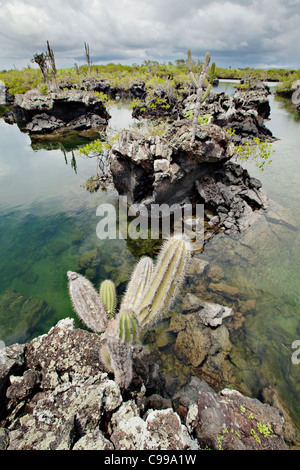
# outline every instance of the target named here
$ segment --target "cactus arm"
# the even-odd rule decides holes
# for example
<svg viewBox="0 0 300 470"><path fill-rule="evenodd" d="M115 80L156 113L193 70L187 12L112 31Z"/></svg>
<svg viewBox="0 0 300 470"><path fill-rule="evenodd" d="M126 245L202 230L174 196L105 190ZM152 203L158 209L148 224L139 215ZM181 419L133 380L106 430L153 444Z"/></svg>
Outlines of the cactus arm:
<svg viewBox="0 0 300 470"><path fill-rule="evenodd" d="M193 84L196 89L198 88L198 84L194 74L192 70L192 64L191 51L192 50L188 49L188 60L187 65L188 63L188 68L192 84Z"/></svg>
<svg viewBox="0 0 300 470"><path fill-rule="evenodd" d="M212 86L210 82L206 90L201 99L201 103L203 103L209 95L212 88Z"/></svg>
<svg viewBox="0 0 300 470"><path fill-rule="evenodd" d="M153 272L153 263L150 257L145 256L140 259L133 272L130 280L127 287L126 292L123 298L120 308L120 312L124 311L122 310L134 311L142 299L144 295L150 280L151 276Z"/></svg>
<svg viewBox="0 0 300 470"><path fill-rule="evenodd" d="M160 252L160 254L147 291L136 312L139 324L142 327L154 322L157 318L165 313L171 308L177 293L183 282L190 261L191 253L191 246L189 242L179 236L173 237L165 243Z"/></svg>
<svg viewBox="0 0 300 470"><path fill-rule="evenodd" d="M111 319L112 319L115 313L116 305L116 291L115 284L110 280L104 280L101 284L99 289L99 293L100 297L106 308L107 314L110 320Z"/></svg>
<svg viewBox="0 0 300 470"><path fill-rule="evenodd" d="M79 317L87 327L94 331L99 333L105 331L108 323L108 316L105 307L98 294L91 282L83 276L74 272L68 271L67 275L69 280L69 292L73 307Z"/></svg>
<svg viewBox="0 0 300 470"><path fill-rule="evenodd" d="M215 62L213 62L211 66L210 73L209 81L212 86L213 82L213 81L215 77L216 69L215 71L216 67Z"/></svg>

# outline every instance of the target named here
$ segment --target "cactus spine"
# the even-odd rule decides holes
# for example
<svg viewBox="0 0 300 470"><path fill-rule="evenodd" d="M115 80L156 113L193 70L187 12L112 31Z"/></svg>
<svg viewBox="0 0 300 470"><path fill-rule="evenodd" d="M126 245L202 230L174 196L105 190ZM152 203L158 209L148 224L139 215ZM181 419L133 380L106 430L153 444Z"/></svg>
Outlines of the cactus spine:
<svg viewBox="0 0 300 470"><path fill-rule="evenodd" d="M110 320L114 317L116 306L116 291L115 284L110 280L106 280L101 283L99 290L100 297L103 302L106 309L107 314Z"/></svg>
<svg viewBox="0 0 300 470"><path fill-rule="evenodd" d="M210 60L210 56L208 52L206 53L202 68L197 80L192 70L192 62L191 51L192 50L188 49L188 68L191 80L196 89L197 93L195 110L193 122L192 137L192 144L195 140L196 130L198 122L198 118L200 111L201 103L203 103L209 95L211 90L215 74L215 63L213 63L210 70L210 75L208 75L208 68ZM205 80L209 78L209 82L206 90L204 92Z"/></svg>
<svg viewBox="0 0 300 470"><path fill-rule="evenodd" d="M67 275L69 280L69 292L73 307L79 317L87 327L96 332L100 333L105 331L108 323L108 318L105 307L97 292L89 280L77 273L68 271Z"/></svg>
<svg viewBox="0 0 300 470"><path fill-rule="evenodd" d="M158 260L149 283L148 288L139 304L135 309L135 313L137 317L140 326L143 327L151 323L170 309L182 284L190 262L191 254L191 246L190 242L180 235L171 238L165 242L160 252Z"/></svg>

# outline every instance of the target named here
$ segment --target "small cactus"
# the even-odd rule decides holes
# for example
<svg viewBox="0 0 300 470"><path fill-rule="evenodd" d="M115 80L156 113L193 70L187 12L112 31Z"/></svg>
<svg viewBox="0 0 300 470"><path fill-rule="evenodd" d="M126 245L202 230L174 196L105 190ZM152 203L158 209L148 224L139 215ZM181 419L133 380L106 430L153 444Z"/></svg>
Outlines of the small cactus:
<svg viewBox="0 0 300 470"><path fill-rule="evenodd" d="M97 292L91 282L83 276L77 273L68 270L67 276L69 280L69 294L75 311L79 317L87 327L96 332L100 333L105 331L108 324L108 316L104 305Z"/></svg>
<svg viewBox="0 0 300 470"><path fill-rule="evenodd" d="M110 280L104 280L101 284L99 290L100 297L104 304L105 305L108 317L111 319L114 317L116 306L117 301L116 300L116 291L115 284Z"/></svg>
<svg viewBox="0 0 300 470"><path fill-rule="evenodd" d="M118 314L119 328L119 338L125 341L126 342L132 342L136 339L138 331L138 322L132 311L131 312L123 310Z"/></svg>

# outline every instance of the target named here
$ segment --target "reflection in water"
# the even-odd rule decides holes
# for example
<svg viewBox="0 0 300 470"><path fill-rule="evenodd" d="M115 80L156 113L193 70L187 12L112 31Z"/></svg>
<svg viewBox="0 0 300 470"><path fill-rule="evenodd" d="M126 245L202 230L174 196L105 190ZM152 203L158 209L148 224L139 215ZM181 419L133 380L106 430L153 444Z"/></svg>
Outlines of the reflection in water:
<svg viewBox="0 0 300 470"><path fill-rule="evenodd" d="M66 272L80 270L91 277L97 287L103 279L111 279L116 283L119 300L123 293L136 260L145 254L155 257L160 244L149 240L99 240L96 235L97 218L96 210L100 203L117 204L118 196L112 187L108 186L107 191L89 192L84 187L88 179L95 175L95 159L73 157L72 151L88 140L75 140L75 136L55 144L51 141L52 151L46 150L44 144L32 143L27 135L20 132L17 126L9 126L0 119L0 261L0 339L9 344L18 340L25 341L38 334L45 333L60 318L74 315L68 298ZM225 377L226 385L239 387L248 393L261 398L275 390L286 405L295 420L299 420L300 367L291 362L291 343L300 337L299 317L300 313L299 285L300 281L300 198L299 189L300 177L298 151L300 146L299 121L287 101L271 96L271 118L266 124L280 140L273 144L275 152L271 166L261 173L251 162L247 163L248 172L262 181L265 190L274 203L284 207L282 220L270 216L237 240L221 235L216 236L206 243L204 251L194 254L194 264L198 266L188 280L170 316L180 313L187 294L194 294L209 301L233 307L234 318L226 323L233 347L222 361L231 370ZM148 333L145 340L153 350L153 357L167 370L178 376L201 372L176 357L174 351L177 334L170 330L170 317ZM128 127L131 110L118 108L120 122L115 127ZM218 380L219 366L214 378Z"/></svg>

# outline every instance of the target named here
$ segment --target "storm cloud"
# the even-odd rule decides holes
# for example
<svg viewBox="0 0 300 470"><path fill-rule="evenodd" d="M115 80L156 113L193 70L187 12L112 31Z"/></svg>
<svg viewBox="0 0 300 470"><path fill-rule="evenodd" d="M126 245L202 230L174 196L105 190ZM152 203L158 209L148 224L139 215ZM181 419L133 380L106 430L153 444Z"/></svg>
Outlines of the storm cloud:
<svg viewBox="0 0 300 470"><path fill-rule="evenodd" d="M26 66L35 53L45 51L47 39L54 51L58 67L66 67L84 63L84 41L89 44L93 63L119 62L124 64L141 63L145 60L170 61L186 58L188 47L192 50L193 57L201 59L207 50L219 66L246 67L282 67L299 68L300 58L300 0L230 0L226 1L174 0L52 0L48 4L42 0L0 0L0 69Z"/></svg>

